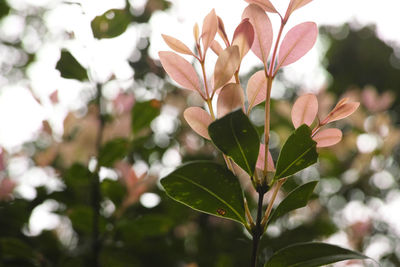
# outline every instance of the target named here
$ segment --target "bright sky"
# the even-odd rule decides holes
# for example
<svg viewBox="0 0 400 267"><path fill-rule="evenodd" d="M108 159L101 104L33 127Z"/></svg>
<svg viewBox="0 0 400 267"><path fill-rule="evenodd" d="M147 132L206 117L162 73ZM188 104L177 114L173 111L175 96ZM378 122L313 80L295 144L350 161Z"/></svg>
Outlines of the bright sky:
<svg viewBox="0 0 400 267"><path fill-rule="evenodd" d="M65 109L73 108L80 87L77 83L60 78L58 72L54 70L60 46L69 48L81 61L84 66L102 66L93 68L99 77L106 77L112 73L116 73L117 77L122 79L131 77L132 72L126 60L131 54L138 37L138 31L144 30L131 27L126 33L119 37L109 40L95 40L90 37L90 22L93 17L102 13L108 9L122 7L124 0L109 1L105 0L89 1L81 1L85 14L81 12L81 7L74 5L59 5L61 1L43 0L19 0L9 2L18 7L22 7L26 4L53 7L45 18L52 33L57 35L65 29L73 31L77 37L77 41L67 43L57 40L44 44L39 48L38 61L30 68L28 73L31 80L32 90L44 99L55 90L59 90L61 105ZM296 24L308 20L315 21L319 25L337 25L349 21L356 25L362 26L372 23L377 24L378 35L389 41L400 44L400 35L398 31L400 0L336 0L332 1L324 0L315 0L308 5L294 13L287 25L287 29ZM161 32L183 40L190 48L193 44L192 33L193 24L197 22L201 25L203 17L214 7L218 15L224 20L228 35L232 35L235 27L240 21L241 13L246 4L243 0L172 0L172 8L166 12L157 12L150 21L151 37L151 43L150 54L157 59L157 52L161 50L169 50L161 38ZM33 139L32 130L39 128L41 119L48 118L55 120L63 116L64 112L59 108L55 110L51 107L41 108L36 105L26 89L26 84L9 85L3 84L0 93L1 110L0 115L0 145L10 149L15 148L20 142ZM325 83L325 76L319 65L321 52L318 48L322 45L318 43L316 48L299 61L285 69L285 74L295 82L302 82L308 90L317 90ZM3 21L0 25L0 34L11 35L21 31L18 27L18 18L14 17ZM260 63L252 54L242 66L243 72ZM283 13L289 1L277 0L271 2ZM146 0L130 0L138 9L145 4ZM271 15L271 21L276 22L276 15Z"/></svg>

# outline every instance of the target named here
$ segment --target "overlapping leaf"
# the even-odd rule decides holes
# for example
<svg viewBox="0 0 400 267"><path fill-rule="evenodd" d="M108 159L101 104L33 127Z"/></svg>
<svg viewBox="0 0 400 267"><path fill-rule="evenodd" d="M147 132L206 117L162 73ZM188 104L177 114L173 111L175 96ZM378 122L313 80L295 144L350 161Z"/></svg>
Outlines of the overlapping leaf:
<svg viewBox="0 0 400 267"><path fill-rule="evenodd" d="M285 20L287 20L292 13L296 10L311 2L313 0L291 0L289 4L288 8L285 15Z"/></svg>
<svg viewBox="0 0 400 267"><path fill-rule="evenodd" d="M313 140L317 142L317 147L326 147L334 145L340 142L342 138L342 134L341 130L335 128L331 128L329 129L325 129L316 133L314 137L313 136Z"/></svg>
<svg viewBox="0 0 400 267"><path fill-rule="evenodd" d="M316 149L316 143L311 137L311 129L307 125L303 124L303 125L296 129L292 135L288 138L283 147L281 151L277 162L276 171L274 179L279 179L290 176L296 173L317 162L318 155Z"/></svg>
<svg viewBox="0 0 400 267"><path fill-rule="evenodd" d="M315 95L311 94L307 94L299 97L294 104L292 108L291 115L292 121L295 128L298 128L300 125L305 124L309 126L311 125L315 118L318 112L318 101Z"/></svg>
<svg viewBox="0 0 400 267"><path fill-rule="evenodd" d="M243 90L239 84L233 83L229 83L222 88L220 93L218 97L217 108L217 114L218 118L222 117L228 113L238 108L242 108L244 104L244 94Z"/></svg>
<svg viewBox="0 0 400 267"><path fill-rule="evenodd" d="M246 91L247 95L248 105L248 112L255 106L265 101L266 97L267 83L267 78L265 77L265 73L263 70L255 73L251 76L248 82Z"/></svg>
<svg viewBox="0 0 400 267"><path fill-rule="evenodd" d="M227 83L232 77L238 68L240 64L240 55L239 51L238 46L234 45L227 48L221 52L217 60L214 71L214 90L218 89Z"/></svg>
<svg viewBox="0 0 400 267"><path fill-rule="evenodd" d="M184 117L187 122L194 131L203 137L210 140L210 137L208 133L208 127L213 120L212 119L210 115L203 109L199 107L188 107L184 112Z"/></svg>
<svg viewBox="0 0 400 267"><path fill-rule="evenodd" d="M293 210L304 207L306 206L318 182L319 181L313 181L302 185L296 188L287 195L281 202L271 215L268 221L268 223L272 222L279 217Z"/></svg>
<svg viewBox="0 0 400 267"><path fill-rule="evenodd" d="M233 38L232 45L237 45L239 49L240 56L241 60L247 54L251 47L253 43L254 39L254 30L252 24L250 23L248 18L247 18L242 20L242 21L235 30Z"/></svg>
<svg viewBox="0 0 400 267"><path fill-rule="evenodd" d="M259 135L247 116L243 112L241 108L217 120L210 124L209 129L209 135L216 146L225 154L232 158L236 164L240 166L244 170L251 176L252 176L254 172L259 150Z"/></svg>
<svg viewBox="0 0 400 267"><path fill-rule="evenodd" d="M243 201L243 194L238 179L229 171L224 167L213 162L201 161L188 163L182 166L161 180L161 183L169 196L175 200L184 204L196 210L207 213L212 215L229 219L245 224L245 213Z"/></svg>
<svg viewBox="0 0 400 267"><path fill-rule="evenodd" d="M273 13L277 13L277 11L273 5L269 0L244 0L248 3L251 4L255 4L262 8L264 11Z"/></svg>
<svg viewBox="0 0 400 267"><path fill-rule="evenodd" d="M255 55L266 65L271 48L272 44L273 35L272 24L264 10L257 5L251 4L245 9L243 13L242 18L249 18L250 22L253 26L254 32L254 40L253 44L251 48Z"/></svg>
<svg viewBox="0 0 400 267"><path fill-rule="evenodd" d="M350 259L369 259L360 253L329 244L317 242L313 243L303 243L295 244L277 251L267 262L264 267L315 267Z"/></svg>

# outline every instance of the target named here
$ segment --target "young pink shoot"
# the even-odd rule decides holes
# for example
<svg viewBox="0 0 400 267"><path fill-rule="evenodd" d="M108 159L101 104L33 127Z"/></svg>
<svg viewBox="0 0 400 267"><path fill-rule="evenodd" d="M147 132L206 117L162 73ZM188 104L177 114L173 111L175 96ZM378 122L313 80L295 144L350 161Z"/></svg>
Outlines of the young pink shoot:
<svg viewBox="0 0 400 267"><path fill-rule="evenodd" d="M289 31L284 38L281 44L276 68L274 73L274 77L279 68L290 64L295 62L304 56L314 45L317 39L318 34L318 30L317 25L313 22L304 22L296 26Z"/></svg>
<svg viewBox="0 0 400 267"><path fill-rule="evenodd" d="M298 9L311 2L313 0L291 0L287 9L284 19L285 23L293 12Z"/></svg>
<svg viewBox="0 0 400 267"><path fill-rule="evenodd" d="M311 94L307 94L298 98L295 102L292 108L291 114L292 122L295 128L297 128L303 124L308 124L306 125L310 126L316 117L316 116L318 112L318 101L315 95Z"/></svg>
<svg viewBox="0 0 400 267"><path fill-rule="evenodd" d="M219 16L217 16L218 20L218 33L224 42L226 47L229 47L230 45L229 39L226 33L223 21Z"/></svg>
<svg viewBox="0 0 400 267"><path fill-rule="evenodd" d="M167 45L173 50L179 53L180 53L193 56L197 58L198 60L198 58L184 43L177 39L173 37L163 34L162 35L162 36Z"/></svg>
<svg viewBox="0 0 400 267"><path fill-rule="evenodd" d="M210 140L210 137L208 133L208 128L209 124L213 121L212 117L203 109L199 107L188 107L184 112L184 117L187 122L192 129L198 134L206 139Z"/></svg>
<svg viewBox="0 0 400 267"><path fill-rule="evenodd" d="M203 99L206 99L201 89L199 79L195 70L193 67L187 60L173 52L165 51L160 51L159 56L160 60L163 67L170 77L181 86L186 89L192 90L197 92L201 95Z"/></svg>
<svg viewBox="0 0 400 267"><path fill-rule="evenodd" d="M317 142L317 147L328 147L336 144L340 142L342 138L342 134L341 130L335 128L331 128L329 129L325 129L316 133L313 137L312 139Z"/></svg>
<svg viewBox="0 0 400 267"><path fill-rule="evenodd" d="M250 78L248 82L246 91L247 95L248 103L248 107L247 114L249 114L252 108L257 105L261 103L266 100L267 83L268 79L266 79L265 74L266 73L262 70L253 74Z"/></svg>
<svg viewBox="0 0 400 267"><path fill-rule="evenodd" d="M214 53L218 56L220 55L220 54L223 50L222 46L215 40L211 43L210 49L211 48Z"/></svg>
<svg viewBox="0 0 400 267"><path fill-rule="evenodd" d="M322 122L319 124L324 125L325 125L331 122L346 118L356 111L360 104L359 102L348 102L348 98L345 98L338 102L338 103Z"/></svg>
<svg viewBox="0 0 400 267"><path fill-rule="evenodd" d="M204 60L207 50L215 38L218 28L218 19L214 9L212 9L212 11L205 17L203 21L203 25L201 37L203 45L203 53L202 57Z"/></svg>
<svg viewBox="0 0 400 267"><path fill-rule="evenodd" d="M256 168L263 170L264 166L265 156L265 146L264 144L260 144L259 154L258 157L256 165ZM273 160L270 151L267 151L268 155L268 171L272 171L271 172L275 171L274 161Z"/></svg>
<svg viewBox="0 0 400 267"><path fill-rule="evenodd" d="M245 0L247 3L251 4L255 4L262 8L265 12L276 13L278 13L279 14L273 5L269 0Z"/></svg>
<svg viewBox="0 0 400 267"><path fill-rule="evenodd" d="M265 70L267 70L267 62L269 54L271 49L273 36L272 24L267 15L259 6L254 4L250 4L244 11L242 15L242 19L248 18L250 22L253 26L254 32L254 41L251 48L254 54L263 62Z"/></svg>
<svg viewBox="0 0 400 267"><path fill-rule="evenodd" d="M227 48L221 52L217 60L214 71L214 91L219 88L226 84L232 77L234 75L240 64L240 55L239 51L238 46L234 45Z"/></svg>
<svg viewBox="0 0 400 267"><path fill-rule="evenodd" d="M243 90L239 84L233 83L227 83L222 89L218 97L217 104L217 117L220 118L237 108L243 108L244 106L244 95Z"/></svg>

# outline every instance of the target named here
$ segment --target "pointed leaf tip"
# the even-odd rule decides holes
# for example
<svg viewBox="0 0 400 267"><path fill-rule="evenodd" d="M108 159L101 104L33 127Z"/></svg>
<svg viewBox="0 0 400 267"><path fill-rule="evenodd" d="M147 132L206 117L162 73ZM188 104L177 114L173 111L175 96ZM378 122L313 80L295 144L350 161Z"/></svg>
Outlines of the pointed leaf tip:
<svg viewBox="0 0 400 267"><path fill-rule="evenodd" d="M239 49L241 60L247 54L251 47L253 43L254 39L254 32L252 24L250 23L248 18L246 18L242 20L242 21L235 30L233 38L232 45L237 45Z"/></svg>
<svg viewBox="0 0 400 267"><path fill-rule="evenodd" d="M246 2L250 4L254 4L262 8L264 11L274 13L278 13L274 6L273 5L269 0L245 0Z"/></svg>
<svg viewBox="0 0 400 267"><path fill-rule="evenodd" d="M306 124L310 126L314 120L318 112L318 101L316 96L312 94L305 94L307 95L300 96L296 101L293 106L291 113L291 116L294 127L297 128L302 124Z"/></svg>

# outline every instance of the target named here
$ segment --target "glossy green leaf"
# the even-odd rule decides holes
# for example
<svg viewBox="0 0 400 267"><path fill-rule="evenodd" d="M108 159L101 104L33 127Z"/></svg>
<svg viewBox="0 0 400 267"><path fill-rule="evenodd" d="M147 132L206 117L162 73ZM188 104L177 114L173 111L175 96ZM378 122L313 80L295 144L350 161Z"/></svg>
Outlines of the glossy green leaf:
<svg viewBox="0 0 400 267"><path fill-rule="evenodd" d="M281 202L272 214L268 222L271 222L281 216L293 210L306 206L318 182L319 181L313 181L302 185L296 188L287 195Z"/></svg>
<svg viewBox="0 0 400 267"><path fill-rule="evenodd" d="M75 58L70 52L66 50L62 50L61 52L61 56L59 60L56 65L56 69L60 71L61 77L69 79L75 79L81 81L88 80L88 75L86 70Z"/></svg>
<svg viewBox="0 0 400 267"><path fill-rule="evenodd" d="M128 149L129 144L127 140L123 138L117 138L108 142L100 149L99 156L99 162L100 166L109 167L111 167L115 162L116 161L123 158L126 154Z"/></svg>
<svg viewBox="0 0 400 267"><path fill-rule="evenodd" d="M135 103L135 104L132 110L132 130L134 134L147 127L149 127L150 123L160 114L160 109L161 105L159 101L154 99L148 101Z"/></svg>
<svg viewBox="0 0 400 267"><path fill-rule="evenodd" d="M213 142L222 152L230 157L245 171L252 176L254 171L259 151L260 142L258 134L255 128L250 121L248 117L244 114L242 110L238 109L217 120L210 124L209 129L208 127L209 135Z"/></svg>
<svg viewBox="0 0 400 267"><path fill-rule="evenodd" d="M277 251L267 262L264 267L313 267L320 266L340 261L352 259L367 259L369 258L357 252L346 249L333 245L317 242L312 243L303 243L295 244Z"/></svg>
<svg viewBox="0 0 400 267"><path fill-rule="evenodd" d="M111 38L116 37L120 35L125 32L127 28L131 21L131 15L128 10L122 9L111 9L99 16L97 16L92 20L91 25L92 30L94 37L98 39L105 38Z"/></svg>
<svg viewBox="0 0 400 267"><path fill-rule="evenodd" d="M161 180L161 183L169 196L175 200L184 204L196 210L216 216L234 220L245 224L245 213L243 201L243 193L238 179L228 170L224 167L211 161L198 161L185 164Z"/></svg>
<svg viewBox="0 0 400 267"><path fill-rule="evenodd" d="M287 177L292 175L317 162L318 156L316 149L316 143L311 137L311 129L307 125L303 124L303 125L296 129L292 135L288 138L281 151L277 163L275 177L274 179L279 179Z"/></svg>

